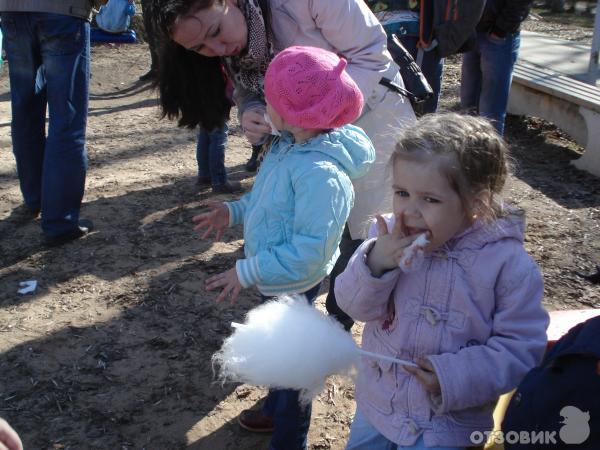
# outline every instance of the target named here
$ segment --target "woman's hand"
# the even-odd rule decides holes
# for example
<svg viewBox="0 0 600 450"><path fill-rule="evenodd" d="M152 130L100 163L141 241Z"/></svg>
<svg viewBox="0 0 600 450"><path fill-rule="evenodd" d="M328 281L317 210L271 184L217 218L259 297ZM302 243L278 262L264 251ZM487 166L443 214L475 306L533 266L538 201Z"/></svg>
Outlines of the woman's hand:
<svg viewBox="0 0 600 450"><path fill-rule="evenodd" d="M441 394L441 387L438 378L430 361L424 358L419 358L417 361L419 368L408 366L403 366L404 370L413 375L414 375L427 391L433 394Z"/></svg>
<svg viewBox="0 0 600 450"><path fill-rule="evenodd" d="M9 450L23 450L22 443L18 435L15 431L4 419L0 418L0 450L8 449Z"/></svg>
<svg viewBox="0 0 600 450"><path fill-rule="evenodd" d="M265 120L264 118L265 108L254 108L246 110L242 115L241 120L241 125L245 135L251 144L257 144L262 140L264 136L270 133L271 128Z"/></svg>
<svg viewBox="0 0 600 450"><path fill-rule="evenodd" d="M243 287L238 279L236 269L234 268L227 271L208 278L205 283L205 286L208 291L222 287L224 288L216 299L217 303L223 300L228 296L230 297L231 303L234 303Z"/></svg>
<svg viewBox="0 0 600 450"><path fill-rule="evenodd" d="M381 215L376 215L378 236L374 246L369 253L367 259L367 264L373 276L379 277L387 271L398 267L399 262L405 250L419 235L408 236L403 221L402 215L398 215L393 228L391 232L388 231L387 225L384 219Z"/></svg>
<svg viewBox="0 0 600 450"><path fill-rule="evenodd" d="M192 220L197 225L192 229L199 234L203 229L204 231L201 236L202 239L206 239L214 230L215 234L215 241L219 241L222 236L224 230L229 224L229 210L224 202L207 201L203 206L207 206L211 211L202 213L193 217Z"/></svg>

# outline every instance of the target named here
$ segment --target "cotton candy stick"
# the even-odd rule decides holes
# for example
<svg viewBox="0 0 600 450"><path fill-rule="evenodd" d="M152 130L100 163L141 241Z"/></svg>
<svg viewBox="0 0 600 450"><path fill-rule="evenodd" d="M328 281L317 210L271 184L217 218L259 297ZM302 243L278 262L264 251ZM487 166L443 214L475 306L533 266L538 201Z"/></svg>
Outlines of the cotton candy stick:
<svg viewBox="0 0 600 450"><path fill-rule="evenodd" d="M411 361L394 358L389 356L371 352L363 350L364 349L357 348L357 351L361 354L369 357L386 361L396 363L400 365L408 366L412 367L419 368L419 366Z"/></svg>
<svg viewBox="0 0 600 450"><path fill-rule="evenodd" d="M307 403L311 401L313 396L322 390L327 376L334 374L343 374L352 375L358 365L361 354L373 358L381 359L404 365L414 365L413 363L388 356L367 352L357 347L350 334L345 331L338 322L309 305L303 297L285 297L275 301L270 301L250 311L244 324L232 323L234 333L224 341L222 348L213 357L213 364L219 366L219 378L223 381L235 381L278 388L288 388L301 390L301 400Z"/></svg>

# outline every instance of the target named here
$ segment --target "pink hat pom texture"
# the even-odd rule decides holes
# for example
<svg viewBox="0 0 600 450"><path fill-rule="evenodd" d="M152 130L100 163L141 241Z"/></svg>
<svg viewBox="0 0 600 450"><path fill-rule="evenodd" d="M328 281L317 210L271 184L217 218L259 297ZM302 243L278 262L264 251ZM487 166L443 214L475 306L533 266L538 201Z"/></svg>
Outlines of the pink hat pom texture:
<svg viewBox="0 0 600 450"><path fill-rule="evenodd" d="M283 50L271 61L265 76L265 95L268 102L272 107L284 120L292 125L307 129L327 129L339 127L352 122L358 118L363 106L363 96L357 85L345 70L347 64L346 60L329 51L319 48L303 46L294 46Z"/></svg>

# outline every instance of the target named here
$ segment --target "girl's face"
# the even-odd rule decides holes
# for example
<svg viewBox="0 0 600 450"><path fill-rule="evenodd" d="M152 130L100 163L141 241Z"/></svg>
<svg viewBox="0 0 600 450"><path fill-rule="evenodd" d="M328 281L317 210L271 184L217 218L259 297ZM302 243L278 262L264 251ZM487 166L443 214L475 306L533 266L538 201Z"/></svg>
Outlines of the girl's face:
<svg viewBox="0 0 600 450"><path fill-rule="evenodd" d="M225 56L231 56L239 54L247 45L247 26L245 18L237 5L236 0L225 0L222 4L217 1L210 7L198 11L192 15L179 17L174 24L172 38L177 43L187 49L208 57Z"/></svg>
<svg viewBox="0 0 600 450"><path fill-rule="evenodd" d="M397 217L401 215L408 235L418 234L429 232L429 243L425 250L431 251L439 248L448 240L466 229L471 223L459 196L451 186L446 176L441 170L441 164L448 164L445 158L435 156L423 161L409 161L398 158L395 162L393 168L393 188L394 192L393 209Z"/></svg>

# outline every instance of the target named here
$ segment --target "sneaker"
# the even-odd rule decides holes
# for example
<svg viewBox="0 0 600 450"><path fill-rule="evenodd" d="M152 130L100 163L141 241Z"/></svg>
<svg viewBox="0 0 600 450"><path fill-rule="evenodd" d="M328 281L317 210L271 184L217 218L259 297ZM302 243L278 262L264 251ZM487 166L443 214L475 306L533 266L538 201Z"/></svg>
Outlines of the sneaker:
<svg viewBox="0 0 600 450"><path fill-rule="evenodd" d="M91 220L85 219L80 219L77 227L73 230L63 234L56 236L44 236L44 245L48 247L55 247L80 238L90 233L93 229L93 224Z"/></svg>
<svg viewBox="0 0 600 450"><path fill-rule="evenodd" d="M242 190L242 184L238 181L227 181L223 184L212 186L212 192L216 194L226 194L238 192Z"/></svg>
<svg viewBox="0 0 600 450"><path fill-rule="evenodd" d="M252 432L263 433L269 433L273 431L274 427L273 419L260 411L252 410L248 409L242 411L238 417L238 422L241 427L247 430Z"/></svg>

